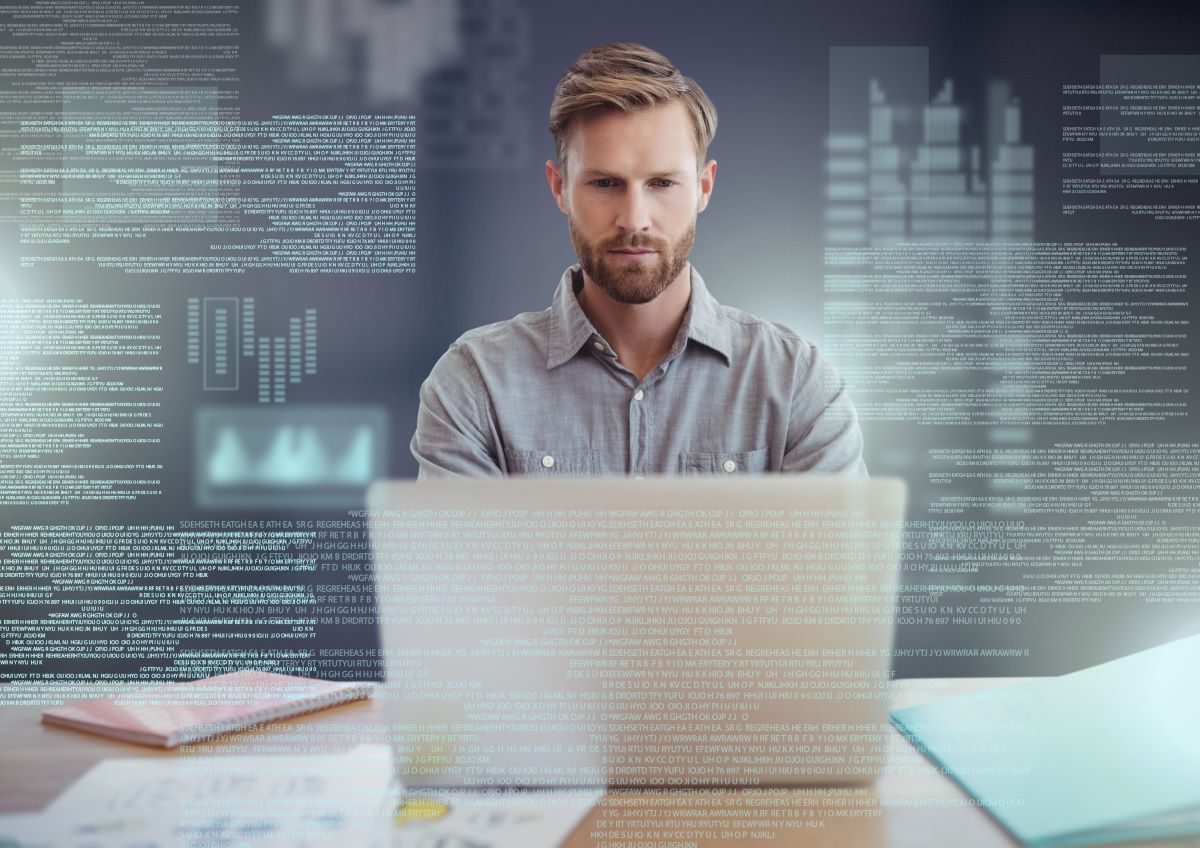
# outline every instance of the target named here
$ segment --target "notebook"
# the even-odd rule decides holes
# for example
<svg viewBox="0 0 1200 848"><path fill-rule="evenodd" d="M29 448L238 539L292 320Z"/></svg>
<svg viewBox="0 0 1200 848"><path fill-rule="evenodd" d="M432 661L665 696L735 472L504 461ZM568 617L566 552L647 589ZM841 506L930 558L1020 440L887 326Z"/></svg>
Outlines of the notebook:
<svg viewBox="0 0 1200 848"><path fill-rule="evenodd" d="M1007 831L1028 846L1053 848L1200 833L1200 665L1199 634L1067 675L945 699L934 703L892 711L892 722L924 753L970 793Z"/></svg>
<svg viewBox="0 0 1200 848"><path fill-rule="evenodd" d="M259 671L248 670L235 672L186 683L166 685L110 698L79 701L43 711L41 721L141 744L168 748L276 720L322 709L339 703L370 697L373 685L361 682L332 682Z"/></svg>

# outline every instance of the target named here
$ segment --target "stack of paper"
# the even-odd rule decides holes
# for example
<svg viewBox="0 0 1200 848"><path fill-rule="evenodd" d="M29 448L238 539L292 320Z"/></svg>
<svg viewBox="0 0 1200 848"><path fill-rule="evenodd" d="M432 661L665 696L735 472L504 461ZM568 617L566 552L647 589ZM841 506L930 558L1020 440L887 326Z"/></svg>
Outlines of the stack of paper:
<svg viewBox="0 0 1200 848"><path fill-rule="evenodd" d="M83 700L44 710L42 721L146 745L169 747L336 705L347 701L371 697L373 684L361 682L334 682L254 670L245 670L193 681L159 686L117 697Z"/></svg>
<svg viewBox="0 0 1200 848"><path fill-rule="evenodd" d="M1020 840L1029 846L1069 846L1198 833L1200 822L1200 636L1194 636L1074 673L958 697L892 712L893 722L912 742L974 796L990 814Z"/></svg>

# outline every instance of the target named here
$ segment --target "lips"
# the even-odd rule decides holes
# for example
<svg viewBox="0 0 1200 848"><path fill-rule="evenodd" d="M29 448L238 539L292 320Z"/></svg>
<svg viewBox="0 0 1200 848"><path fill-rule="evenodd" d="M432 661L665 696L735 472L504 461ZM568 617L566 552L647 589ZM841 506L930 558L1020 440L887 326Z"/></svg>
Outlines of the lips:
<svg viewBox="0 0 1200 848"><path fill-rule="evenodd" d="M625 262L626 267L648 267L651 262L657 262L657 251L640 248L628 248L609 251L614 260Z"/></svg>

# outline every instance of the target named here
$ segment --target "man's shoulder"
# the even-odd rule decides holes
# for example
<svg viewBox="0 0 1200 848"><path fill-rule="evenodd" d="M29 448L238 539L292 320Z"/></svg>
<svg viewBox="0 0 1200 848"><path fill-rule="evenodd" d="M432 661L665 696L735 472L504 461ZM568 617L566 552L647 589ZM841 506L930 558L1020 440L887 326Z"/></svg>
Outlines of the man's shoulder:
<svg viewBox="0 0 1200 848"><path fill-rule="evenodd" d="M752 357L776 360L784 358L790 361L807 362L817 356L817 348L813 343L785 325L724 304L718 304L717 308L722 324L727 330L731 347L735 355L739 352Z"/></svg>
<svg viewBox="0 0 1200 848"><path fill-rule="evenodd" d="M539 359L544 362L546 357L548 325L550 318L550 309L537 312L525 312L508 319L476 327L461 334L451 345L447 353L452 356L465 356L477 364L482 363L502 364L522 360Z"/></svg>
<svg viewBox="0 0 1200 848"><path fill-rule="evenodd" d="M487 387L502 383L508 375L525 374L546 363L545 312L520 313L509 319L477 327L460 335L434 364L424 384L425 390L447 396L463 392L482 397Z"/></svg>

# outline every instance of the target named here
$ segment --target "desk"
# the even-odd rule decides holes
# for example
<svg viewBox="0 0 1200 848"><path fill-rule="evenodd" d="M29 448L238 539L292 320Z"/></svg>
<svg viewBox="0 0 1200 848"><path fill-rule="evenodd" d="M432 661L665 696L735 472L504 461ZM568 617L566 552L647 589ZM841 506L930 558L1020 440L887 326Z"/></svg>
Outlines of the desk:
<svg viewBox="0 0 1200 848"><path fill-rule="evenodd" d="M657 792L649 789L608 793L581 823L564 845L574 848L635 836L643 840L704 846L836 846L906 848L962 848L1010 848L1016 843L981 810L969 805L968 797L951 781L939 773L893 728L889 739L887 771L874 786L856 789L716 790ZM38 811L99 760L110 757L178 757L180 753L149 748L40 724L38 707L0 707L0 812ZM364 742L385 741L387 734L383 703L365 700L276 724L264 731L234 735L206 743L213 753L253 753L255 744L311 744L315 730L333 752ZM949 695L1012 683L1011 679L921 679L896 682L892 707L915 705ZM666 832L687 830L716 833L715 838L668 836ZM739 838L721 832L755 831Z"/></svg>

